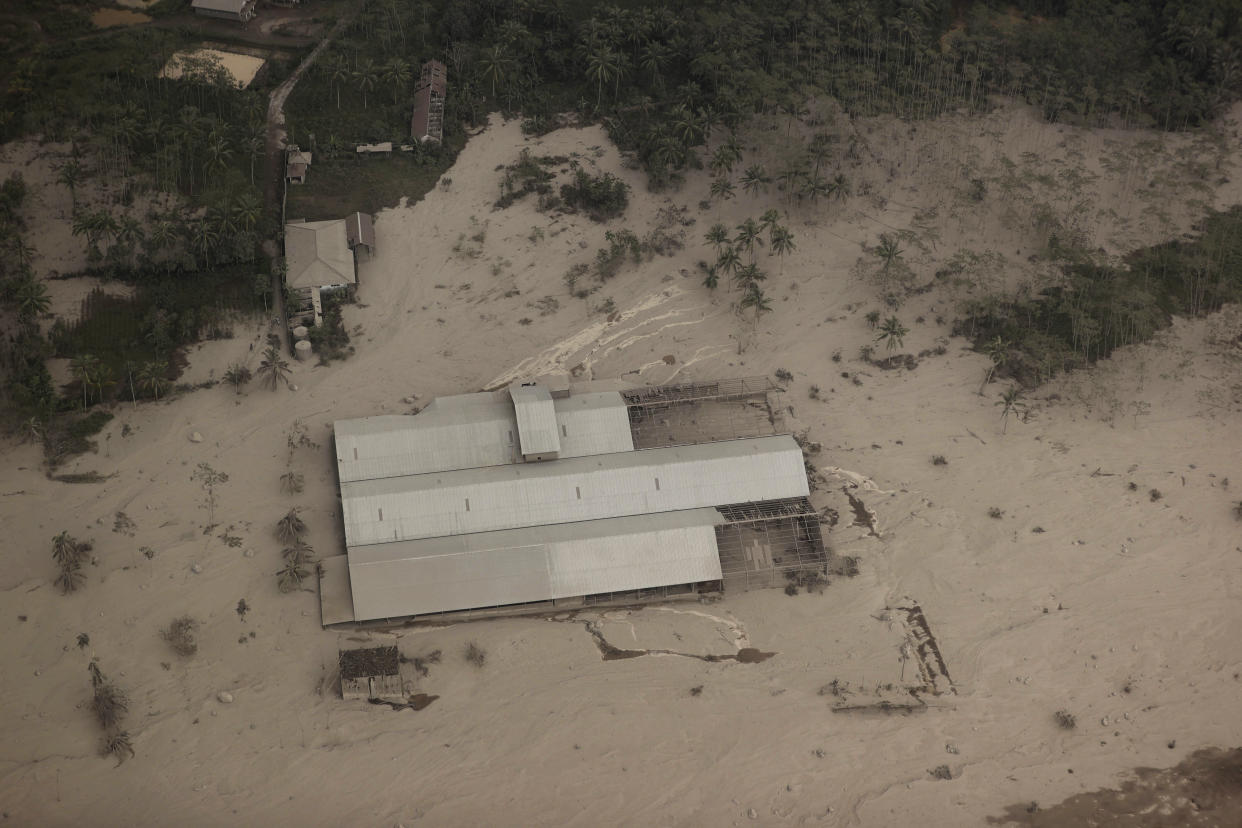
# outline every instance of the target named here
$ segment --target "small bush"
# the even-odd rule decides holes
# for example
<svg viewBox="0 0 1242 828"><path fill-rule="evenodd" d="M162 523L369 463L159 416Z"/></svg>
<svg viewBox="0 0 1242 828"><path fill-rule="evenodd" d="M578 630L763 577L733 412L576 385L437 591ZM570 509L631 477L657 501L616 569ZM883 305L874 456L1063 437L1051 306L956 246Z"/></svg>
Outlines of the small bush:
<svg viewBox="0 0 1242 828"><path fill-rule="evenodd" d="M943 466L948 464L948 462L944 455L934 455L931 460L932 464L938 466Z"/></svg>
<svg viewBox="0 0 1242 828"><path fill-rule="evenodd" d="M199 626L198 621L187 615L175 619L171 622L168 628L162 631L162 637L169 642L176 653L185 657L192 656L197 653L198 646L196 639L196 632Z"/></svg>
<svg viewBox="0 0 1242 828"><path fill-rule="evenodd" d="M86 633L80 633L77 637L76 641L77 645L80 649L84 649L90 645L90 636Z"/></svg>
<svg viewBox="0 0 1242 828"><path fill-rule="evenodd" d="M989 508L988 513L989 517L996 519L1001 519L1005 513L999 508L994 506Z"/></svg>
<svg viewBox="0 0 1242 828"><path fill-rule="evenodd" d="M793 380L793 376L792 373L784 369L777 369L775 372L775 377L783 382L789 382Z"/></svg>
<svg viewBox="0 0 1242 828"><path fill-rule="evenodd" d="M482 668L486 661L486 651L475 642L471 641L467 646L464 653L465 660L477 668Z"/></svg>
<svg viewBox="0 0 1242 828"><path fill-rule="evenodd" d="M1076 728L1076 717L1071 713L1063 709L1058 711L1053 715L1057 723L1062 729L1068 730L1072 730Z"/></svg>
<svg viewBox="0 0 1242 828"><path fill-rule="evenodd" d="M572 183L564 185L560 188L560 196L565 205L573 209L581 210L596 221L602 221L622 214L628 205L629 187L621 180L609 172L599 176L592 176L579 168L575 173Z"/></svg>
<svg viewBox="0 0 1242 828"><path fill-rule="evenodd" d="M808 390L808 394L810 399L815 400L819 400L821 391L818 385L811 385Z"/></svg>
<svg viewBox="0 0 1242 828"><path fill-rule="evenodd" d="M951 770L947 765L941 765L929 770L929 773L933 778L941 780L950 780L953 778Z"/></svg>
<svg viewBox="0 0 1242 828"><path fill-rule="evenodd" d="M1137 491L1138 487L1137 483L1133 482L1129 482L1127 487L1129 491Z"/></svg>
<svg viewBox="0 0 1242 828"><path fill-rule="evenodd" d="M697 697L701 695L703 690L703 685L699 685L691 688L689 692L692 697Z"/></svg>
<svg viewBox="0 0 1242 828"><path fill-rule="evenodd" d="M1236 519L1242 520L1242 501L1238 501L1233 508L1233 513Z"/></svg>
<svg viewBox="0 0 1242 828"><path fill-rule="evenodd" d="M1158 501L1162 499L1162 493L1158 489L1152 488L1149 492L1150 501L1154 502Z"/></svg>

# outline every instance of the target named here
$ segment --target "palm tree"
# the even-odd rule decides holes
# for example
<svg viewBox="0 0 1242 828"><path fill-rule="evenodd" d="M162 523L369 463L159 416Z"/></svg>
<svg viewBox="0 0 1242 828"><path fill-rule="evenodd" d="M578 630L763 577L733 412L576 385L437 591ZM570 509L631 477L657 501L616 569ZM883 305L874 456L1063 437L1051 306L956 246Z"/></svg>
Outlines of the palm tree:
<svg viewBox="0 0 1242 828"><path fill-rule="evenodd" d="M58 170L57 182L66 187L70 192L71 196L72 210L76 213L77 209L76 194L76 187L81 182L83 175L83 171L81 165L75 160L70 160L61 166Z"/></svg>
<svg viewBox="0 0 1242 828"><path fill-rule="evenodd" d="M778 226L771 229L771 251L779 257L781 261L781 271L783 275L783 257L796 249L792 235L787 228Z"/></svg>
<svg viewBox="0 0 1242 828"><path fill-rule="evenodd" d="M739 268L736 273L736 279L744 290L749 290L751 286L767 279L766 274L754 263L750 263Z"/></svg>
<svg viewBox="0 0 1242 828"><path fill-rule="evenodd" d="M28 275L19 281L14 291L14 297L17 304L19 319L23 321L28 321L48 312L51 302L46 285L32 276Z"/></svg>
<svg viewBox="0 0 1242 828"><path fill-rule="evenodd" d="M146 361L139 372L139 385L152 394L158 402L161 391L166 390L169 384L166 375L168 368L167 363L156 361Z"/></svg>
<svg viewBox="0 0 1242 828"><path fill-rule="evenodd" d="M716 270L727 277L735 277L741 266L741 261L736 249L733 246L729 245L724 247L718 257L716 265Z"/></svg>
<svg viewBox="0 0 1242 828"><path fill-rule="evenodd" d="M290 383L290 365L280 354L274 346L269 346L265 351L259 367L255 376L265 378L270 382L271 388L274 392L280 382L284 382L287 387Z"/></svg>
<svg viewBox="0 0 1242 828"><path fill-rule="evenodd" d="M70 368L72 375L81 383L83 394L83 411L87 407L88 401L87 396L88 390L92 383L99 364L98 358L89 354L82 354L71 361Z"/></svg>
<svg viewBox="0 0 1242 828"><path fill-rule="evenodd" d="M239 194L231 206L229 212L232 223L248 232L253 231L262 213L262 204L259 198L253 190L245 190Z"/></svg>
<svg viewBox="0 0 1242 828"><path fill-rule="evenodd" d="M350 79L351 74L348 66L348 62L344 55L336 55L332 61L328 64L330 85L333 87L335 93L337 109L340 110L340 86L345 83Z"/></svg>
<svg viewBox="0 0 1242 828"><path fill-rule="evenodd" d="M813 204L817 204L818 198L822 196L827 196L830 192L830 186L826 179L817 172L805 177L802 184L800 195L808 196Z"/></svg>
<svg viewBox="0 0 1242 828"><path fill-rule="evenodd" d="M210 256L219 241L219 234L213 223L205 218L201 218L189 227L189 241L191 248L203 259L205 269L211 269Z"/></svg>
<svg viewBox="0 0 1242 828"><path fill-rule="evenodd" d="M481 56L479 65L481 73L481 78L485 81L490 81L492 97L496 98L496 88L498 84L504 86L507 82L510 74L517 64L510 55L506 47L500 43L496 43Z"/></svg>
<svg viewBox="0 0 1242 828"><path fill-rule="evenodd" d="M307 531L304 521L300 518L299 509L293 508L278 521L276 528L277 537L283 543L292 545L300 542Z"/></svg>
<svg viewBox="0 0 1242 828"><path fill-rule="evenodd" d="M601 106L603 85L608 82L614 82L614 97L624 68L622 57L610 47L601 43L596 48L589 56L587 63L587 77L597 83L597 109Z"/></svg>
<svg viewBox="0 0 1242 828"><path fill-rule="evenodd" d="M728 231L725 225L721 223L715 223L705 235L705 239L708 243L712 244L717 254L719 254L723 246L729 242L729 238Z"/></svg>
<svg viewBox="0 0 1242 828"><path fill-rule="evenodd" d="M1018 386L1014 386L1005 391L1000 400L996 401L995 405L1002 406L1002 433L1005 433L1007 428L1007 418L1012 413L1019 413L1025 408L1021 401L1022 391Z"/></svg>
<svg viewBox="0 0 1242 828"><path fill-rule="evenodd" d="M53 556L56 563L63 567L68 562L80 562L84 554L81 544L66 531L62 531L53 538Z"/></svg>
<svg viewBox="0 0 1242 828"><path fill-rule="evenodd" d="M982 348L985 354L989 357L990 363L978 393L982 395L984 389L991 380L996 369L1007 361L1009 344L999 335L984 344Z"/></svg>
<svg viewBox="0 0 1242 828"><path fill-rule="evenodd" d="M774 231L779 225L781 214L779 210L774 208L766 211L760 216L759 223L761 231L766 230L769 234L769 241L771 241Z"/></svg>
<svg viewBox="0 0 1242 828"><path fill-rule="evenodd" d="M767 186L770 181L763 164L755 164L746 168L740 179L744 190L753 197L759 194L760 190L766 190Z"/></svg>
<svg viewBox="0 0 1242 828"><path fill-rule="evenodd" d="M217 174L226 168L233 154L227 138L222 129L218 128L212 130L208 136L204 151L205 155L204 170L210 174Z"/></svg>
<svg viewBox="0 0 1242 828"><path fill-rule="evenodd" d="M756 248L763 245L760 227L753 218L748 218L737 227L738 233L734 240L735 246L744 252L748 252L753 263L755 256Z"/></svg>
<svg viewBox="0 0 1242 828"><path fill-rule="evenodd" d="M647 44L640 58L639 67L650 75L652 87L656 93L662 93L664 88L663 77L664 71L671 56L671 51L667 45L658 41L652 41Z"/></svg>
<svg viewBox="0 0 1242 828"><path fill-rule="evenodd" d="M827 195L838 200L843 200L851 194L851 189L847 179L844 175L839 173L827 184Z"/></svg>
<svg viewBox="0 0 1242 828"><path fill-rule="evenodd" d="M887 233L881 234L879 243L873 252L882 260L882 269L885 273L891 268L893 264L901 258L903 252L896 238Z"/></svg>
<svg viewBox="0 0 1242 828"><path fill-rule="evenodd" d="M745 294L740 304L741 308L752 308L754 313L753 322L757 326L760 315L771 310L770 300L766 296L757 282L751 281L748 286Z"/></svg>
<svg viewBox="0 0 1242 828"><path fill-rule="evenodd" d="M394 103L398 103L401 90L406 86L411 78L411 70L409 64L399 57L394 57L381 67L381 74L385 81L393 85Z"/></svg>
<svg viewBox="0 0 1242 828"><path fill-rule="evenodd" d="M112 366L105 364L100 364L88 381L95 390L96 395L101 404L103 401L103 390L107 387L117 384L113 378Z"/></svg>
<svg viewBox="0 0 1242 828"><path fill-rule="evenodd" d="M358 86L363 98L364 109L368 108L366 97L368 91L375 87L377 75L373 62L369 59L365 58L358 61L357 67L352 74L352 78Z"/></svg>
<svg viewBox="0 0 1242 828"><path fill-rule="evenodd" d="M715 150L710 161L709 166L714 175L719 175L723 173L730 176L736 162L734 155L727 146L722 145Z"/></svg>
<svg viewBox="0 0 1242 828"><path fill-rule="evenodd" d="M795 192L797 182L805 175L805 171L799 166L791 164L785 167L778 175L778 179L781 183L782 188L786 191L788 197L792 199Z"/></svg>
<svg viewBox="0 0 1242 828"><path fill-rule="evenodd" d="M725 177L721 177L713 180L710 189L711 196L719 201L724 201L730 199L734 196L734 188L731 180Z"/></svg>
<svg viewBox="0 0 1242 828"><path fill-rule="evenodd" d="M124 368L126 375L128 385L131 391L131 401L136 408L136 394L134 378L139 366L131 360L127 359L124 363Z"/></svg>
<svg viewBox="0 0 1242 828"><path fill-rule="evenodd" d="M909 329L904 326L896 316L889 316L880 327L874 341L886 340L886 349L891 352L904 344L904 336L909 333Z"/></svg>

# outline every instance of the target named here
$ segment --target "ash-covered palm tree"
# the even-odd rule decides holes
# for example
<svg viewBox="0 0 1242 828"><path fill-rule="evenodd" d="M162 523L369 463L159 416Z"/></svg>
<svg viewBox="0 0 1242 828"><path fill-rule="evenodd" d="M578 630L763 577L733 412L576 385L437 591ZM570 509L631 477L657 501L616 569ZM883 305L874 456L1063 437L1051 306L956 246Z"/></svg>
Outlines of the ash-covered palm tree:
<svg viewBox="0 0 1242 828"><path fill-rule="evenodd" d="M873 252L882 261L882 270L886 272L902 257L903 252L897 239L889 234L881 234L879 243Z"/></svg>
<svg viewBox="0 0 1242 828"><path fill-rule="evenodd" d="M279 520L276 527L276 535L282 543L293 545L301 541L307 530L305 523L301 518L299 509L293 508Z"/></svg>
<svg viewBox="0 0 1242 828"><path fill-rule="evenodd" d="M373 63L369 58L360 59L352 74L352 78L362 94L364 109L367 109L367 93L376 86L377 72Z"/></svg>
<svg viewBox="0 0 1242 828"><path fill-rule="evenodd" d="M741 266L741 260L736 249L730 245L724 247L718 257L716 265L716 269L719 274L731 279L735 277Z"/></svg>
<svg viewBox="0 0 1242 828"><path fill-rule="evenodd" d="M772 252L780 258L781 262L781 268L783 274L783 258L796 249L792 234L787 228L781 226L777 226L772 229L770 246Z"/></svg>
<svg viewBox="0 0 1242 828"><path fill-rule="evenodd" d="M602 90L605 84L610 83L614 84L614 99L619 91L619 81L624 72L624 57L605 44L601 43L596 46L588 57L586 73L588 78L595 81L597 85L597 109L602 105Z"/></svg>
<svg viewBox="0 0 1242 828"><path fill-rule="evenodd" d="M763 240L759 224L752 218L748 218L737 227L737 235L734 240L735 246L741 251L749 254L753 263L757 248L763 246Z"/></svg>
<svg viewBox="0 0 1242 828"><path fill-rule="evenodd" d="M83 394L83 411L88 406L88 391L92 384L100 364L98 358L90 354L82 354L72 359L70 365L71 374L81 383Z"/></svg>
<svg viewBox="0 0 1242 828"><path fill-rule="evenodd" d="M1021 389L1015 385L1004 392L1000 400L996 401L995 405L1002 407L1002 433L1005 433L1007 426L1007 420L1009 415L1021 412L1025 407L1021 401L1022 393Z"/></svg>
<svg viewBox="0 0 1242 828"><path fill-rule="evenodd" d="M741 177L740 181L744 190L753 197L766 190L770 180L763 165L761 164L753 164L745 169Z"/></svg>
<svg viewBox="0 0 1242 828"><path fill-rule="evenodd" d="M64 186L70 191L71 197L72 211L77 212L76 189L83 179L83 169L77 160L69 160L58 169L57 182Z"/></svg>
<svg viewBox="0 0 1242 828"><path fill-rule="evenodd" d="M287 387L290 383L290 376L291 372L289 364L274 346L269 346L265 351L256 375L269 383L273 392L282 381Z"/></svg>
<svg viewBox="0 0 1242 828"><path fill-rule="evenodd" d="M896 316L889 316L880 327L874 341L885 341L887 350L891 352L904 344L904 336L909 333L909 329L904 326Z"/></svg>
<svg viewBox="0 0 1242 828"><path fill-rule="evenodd" d="M730 240L727 228L723 223L715 223L705 235L705 240L709 243L713 245L715 252L719 255L722 249Z"/></svg>
<svg viewBox="0 0 1242 828"><path fill-rule="evenodd" d="M710 189L711 196L718 201L725 201L731 199L734 195L734 188L730 179L722 176L713 180Z"/></svg>

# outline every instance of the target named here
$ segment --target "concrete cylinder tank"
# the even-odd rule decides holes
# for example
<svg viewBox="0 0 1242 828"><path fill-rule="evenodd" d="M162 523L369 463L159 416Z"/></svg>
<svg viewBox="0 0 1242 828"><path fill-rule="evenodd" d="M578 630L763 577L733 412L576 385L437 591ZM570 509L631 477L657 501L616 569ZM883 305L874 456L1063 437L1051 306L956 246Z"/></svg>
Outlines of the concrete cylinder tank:
<svg viewBox="0 0 1242 828"><path fill-rule="evenodd" d="M308 330L306 326L299 325L291 330L295 340L303 340L308 338Z"/></svg>
<svg viewBox="0 0 1242 828"><path fill-rule="evenodd" d="M294 344L294 354L297 360L305 360L309 358L312 352L312 347L310 341L303 338Z"/></svg>

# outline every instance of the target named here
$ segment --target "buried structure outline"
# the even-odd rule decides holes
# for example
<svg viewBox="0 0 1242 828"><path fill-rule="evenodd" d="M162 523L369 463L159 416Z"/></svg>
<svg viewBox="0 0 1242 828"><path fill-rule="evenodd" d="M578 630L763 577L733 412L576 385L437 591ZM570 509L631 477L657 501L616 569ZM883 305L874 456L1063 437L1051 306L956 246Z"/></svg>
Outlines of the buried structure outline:
<svg viewBox="0 0 1242 828"><path fill-rule="evenodd" d="M390 415L337 421L334 432L347 554L325 559L320 587L323 626L489 617L593 607L630 605L783 584L800 573L825 573L828 559L817 513L811 505L802 450L773 413L775 386L762 377L615 391L553 379L515 385L499 391L438 398L416 415Z"/></svg>

